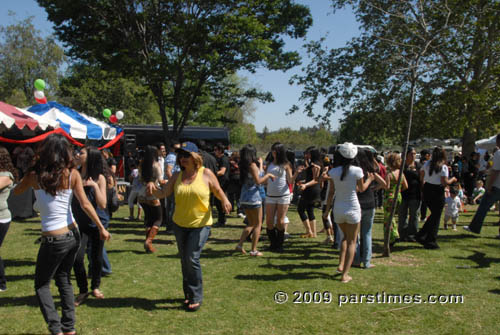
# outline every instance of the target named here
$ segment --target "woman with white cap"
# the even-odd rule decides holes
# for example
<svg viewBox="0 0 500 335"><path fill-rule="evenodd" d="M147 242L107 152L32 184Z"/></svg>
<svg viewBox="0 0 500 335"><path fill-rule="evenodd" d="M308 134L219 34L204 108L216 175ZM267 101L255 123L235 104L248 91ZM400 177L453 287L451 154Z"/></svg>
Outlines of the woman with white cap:
<svg viewBox="0 0 500 335"><path fill-rule="evenodd" d="M333 199L335 193L335 203L333 212L335 221L340 227L344 235L344 238L341 245L341 251L337 273L342 273L341 282L346 283L353 279L348 275L354 258L356 246L356 241L360 226L361 216L361 209L356 192L364 192L369 186L374 179L373 173L368 173L367 179L363 180L363 170L359 167L353 166L353 161L357 154L357 147L351 143L346 142L340 145L334 155L334 161L335 167L328 172L332 182L327 199L326 208L324 216L328 216L331 208Z"/></svg>

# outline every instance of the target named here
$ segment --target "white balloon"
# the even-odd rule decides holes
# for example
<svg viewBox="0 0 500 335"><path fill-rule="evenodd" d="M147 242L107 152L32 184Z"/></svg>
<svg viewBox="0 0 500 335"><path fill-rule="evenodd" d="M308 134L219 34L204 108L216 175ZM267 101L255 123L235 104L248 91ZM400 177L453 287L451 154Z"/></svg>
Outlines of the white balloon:
<svg viewBox="0 0 500 335"><path fill-rule="evenodd" d="M35 90L34 93L35 98L38 99L43 99L45 97L44 92L39 90Z"/></svg>
<svg viewBox="0 0 500 335"><path fill-rule="evenodd" d="M117 111L115 114L116 118L119 120L123 119L124 116L124 112L122 111Z"/></svg>

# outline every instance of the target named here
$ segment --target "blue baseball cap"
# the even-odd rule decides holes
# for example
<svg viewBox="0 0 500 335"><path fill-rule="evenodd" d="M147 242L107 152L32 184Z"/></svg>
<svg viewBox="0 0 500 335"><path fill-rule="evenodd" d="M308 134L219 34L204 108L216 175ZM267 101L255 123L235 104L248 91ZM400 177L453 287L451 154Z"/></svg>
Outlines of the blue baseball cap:
<svg viewBox="0 0 500 335"><path fill-rule="evenodd" d="M182 143L180 148L175 151L177 152L181 150L191 153L193 152L198 153L199 151L197 145L192 142L188 142L190 141Z"/></svg>

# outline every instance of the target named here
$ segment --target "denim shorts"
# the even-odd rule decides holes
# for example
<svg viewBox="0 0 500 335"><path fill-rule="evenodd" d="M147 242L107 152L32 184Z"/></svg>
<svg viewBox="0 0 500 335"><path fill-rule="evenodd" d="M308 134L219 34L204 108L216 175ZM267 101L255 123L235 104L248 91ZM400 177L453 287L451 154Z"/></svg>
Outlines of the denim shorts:
<svg viewBox="0 0 500 335"><path fill-rule="evenodd" d="M261 208L262 206L262 204L260 203L258 204L242 204L240 205L242 209L254 209Z"/></svg>

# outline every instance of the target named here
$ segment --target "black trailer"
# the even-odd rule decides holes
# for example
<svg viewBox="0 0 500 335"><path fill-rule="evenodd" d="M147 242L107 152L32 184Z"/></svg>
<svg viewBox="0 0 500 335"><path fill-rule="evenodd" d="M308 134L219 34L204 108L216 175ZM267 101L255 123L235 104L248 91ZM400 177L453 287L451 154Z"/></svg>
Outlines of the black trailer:
<svg viewBox="0 0 500 335"><path fill-rule="evenodd" d="M164 142L164 137L162 125L123 125L125 136L124 136L127 148L130 145L134 147L142 147L149 144L155 144L160 142ZM208 144L214 144L220 142L227 146L229 143L229 129L224 128L197 126L186 126L181 133L179 140L182 142L187 141L191 141L195 142L199 140L203 140ZM171 131L172 127L169 127L169 131Z"/></svg>

